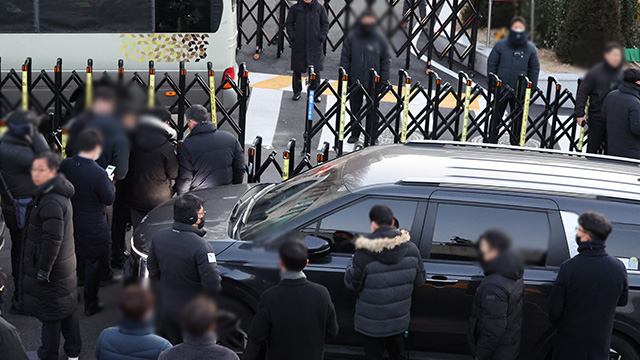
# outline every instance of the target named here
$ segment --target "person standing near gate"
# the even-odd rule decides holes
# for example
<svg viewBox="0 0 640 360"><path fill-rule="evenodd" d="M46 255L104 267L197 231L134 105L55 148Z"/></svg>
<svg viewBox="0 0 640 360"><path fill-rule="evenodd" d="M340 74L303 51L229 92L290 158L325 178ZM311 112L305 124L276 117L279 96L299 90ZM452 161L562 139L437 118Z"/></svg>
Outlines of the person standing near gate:
<svg viewBox="0 0 640 360"><path fill-rule="evenodd" d="M297 102L301 97L302 85L301 75L307 72L309 66L313 65L315 70L317 83L320 84L320 73L323 69L324 52L323 51L323 44L327 37L329 28L329 23L326 9L316 0L299 0L297 4L293 5L290 9L285 24L286 30L291 42L292 53L291 58L291 67L293 71L293 100ZM320 101L320 97L318 94L316 101Z"/></svg>
<svg viewBox="0 0 640 360"><path fill-rule="evenodd" d="M36 187L27 211L27 224L24 230L24 241L22 265L20 276L22 283L22 294L20 298L25 314L36 317L42 324L41 345L37 352L39 360L57 360L61 333L65 340L63 348L70 360L77 360L81 350L82 344L77 310L78 309L75 248L73 234L73 211L70 198L74 195L75 189L63 174L58 173L60 158L57 154L46 152L35 156L31 168L32 180Z"/></svg>
<svg viewBox="0 0 640 360"><path fill-rule="evenodd" d="M386 83L390 77L390 69L391 57L388 44L386 40L378 29L376 16L372 11L366 10L360 17L358 24L344 41L342 49L340 65L347 73L349 77L348 86L350 87L359 81L366 90L369 86L370 69L374 69L380 77L380 83ZM356 117L362 107L364 92L359 86L351 95L350 102L350 109L352 117ZM358 141L361 133L361 124L356 120L351 122L351 134L347 141L348 143L352 144Z"/></svg>
<svg viewBox="0 0 640 360"><path fill-rule="evenodd" d="M511 240L506 234L499 230L487 230L480 238L478 243L481 256L481 263L485 276L477 289L472 306L468 338L472 353L477 360L513 360L517 358L520 351L521 330L524 305L524 292L525 288L523 279L524 269L522 262L517 255L510 251Z"/></svg>
<svg viewBox="0 0 640 360"><path fill-rule="evenodd" d="M109 225L107 215L107 206L112 205L115 199L115 190L112 182L113 174L109 174L94 161L100 157L103 141L101 133L96 128L87 128L80 133L76 143L78 154L61 162L60 171L74 185L75 193L72 198L74 235L76 250L78 278L84 280L84 311L86 316L92 316L103 309L98 300L98 293L100 282L100 267L105 266L104 262L109 261L110 243Z"/></svg>
<svg viewBox="0 0 640 360"><path fill-rule="evenodd" d="M636 159L640 159L640 70L632 68L625 71L623 78L624 82L618 89L609 94L605 100L603 111L605 117L607 136L607 155L631 158Z"/></svg>
<svg viewBox="0 0 640 360"><path fill-rule="evenodd" d="M193 191L208 189L217 186L242 183L245 171L245 164L243 148L236 138L227 131L218 130L216 125L212 123L210 113L201 105L192 105L185 113L185 119L190 130L189 134L178 149L178 160L179 166L178 177L175 183L175 189L178 195Z"/></svg>
<svg viewBox="0 0 640 360"><path fill-rule="evenodd" d="M492 73L498 76L503 83L503 87L507 85L516 91L519 76L524 75L531 81L533 89L537 87L540 69L537 50L534 44L527 41L526 22L523 17L514 17L510 23L510 31L508 37L499 41L494 46L488 58L487 69L488 74ZM497 105L497 110L499 118L503 117L507 104L513 112L516 105L516 100L510 97L503 102Z"/></svg>
<svg viewBox="0 0 640 360"><path fill-rule="evenodd" d="M19 272L22 253L23 230L25 226L26 207L32 197L32 193L35 187L30 174L31 164L36 154L49 150L48 144L43 136L36 131L38 124L38 117L34 112L17 110L8 115L7 121L8 130L0 140L0 178L2 186L0 188L2 212L11 237L11 261L13 281L15 286L11 310L14 313L20 313L20 309L17 295L20 291Z"/></svg>
<svg viewBox="0 0 640 360"><path fill-rule="evenodd" d="M591 68L580 85L577 93L575 111L578 125L584 126L587 119L587 102L588 104L588 116L589 134L587 148L587 153L597 153L601 147L604 148L606 154L607 127L602 109L605 99L610 92L618 88L622 82L623 53L624 49L620 44L612 42L607 44L605 48L604 57L603 61Z"/></svg>
<svg viewBox="0 0 640 360"><path fill-rule="evenodd" d="M616 307L626 305L628 300L628 286L627 271L621 261L607 254L605 241L612 230L612 225L603 215L593 212L585 212L579 218L576 239L578 246L578 255L566 261L561 265L548 302L550 318L557 330L553 352L553 359L559 360L576 359L609 359L611 338L613 330Z"/></svg>
<svg viewBox="0 0 640 360"><path fill-rule="evenodd" d="M367 360L382 360L386 349L392 360L406 359L404 348L404 334L410 323L411 299L414 287L424 285L426 274L418 248L411 240L408 231L393 228L394 216L390 208L383 205L375 205L369 213L372 234L356 239L354 256L346 269L344 280L346 288L358 293L354 321L355 330L364 336L364 348Z"/></svg>

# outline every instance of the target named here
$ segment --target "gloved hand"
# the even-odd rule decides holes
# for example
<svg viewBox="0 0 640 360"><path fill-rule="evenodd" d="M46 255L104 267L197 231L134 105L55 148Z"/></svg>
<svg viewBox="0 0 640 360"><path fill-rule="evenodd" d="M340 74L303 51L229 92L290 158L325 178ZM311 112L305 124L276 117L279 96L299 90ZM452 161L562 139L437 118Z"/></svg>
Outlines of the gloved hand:
<svg viewBox="0 0 640 360"><path fill-rule="evenodd" d="M38 284L42 285L49 284L50 282L49 278L49 274L43 270L38 270L37 275L37 280Z"/></svg>

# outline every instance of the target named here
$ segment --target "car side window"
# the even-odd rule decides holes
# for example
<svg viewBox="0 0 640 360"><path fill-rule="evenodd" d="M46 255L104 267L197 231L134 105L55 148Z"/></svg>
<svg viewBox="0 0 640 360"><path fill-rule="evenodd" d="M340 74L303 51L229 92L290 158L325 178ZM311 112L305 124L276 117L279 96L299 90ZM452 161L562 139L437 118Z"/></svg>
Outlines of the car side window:
<svg viewBox="0 0 640 360"><path fill-rule="evenodd" d="M521 254L526 264L536 266L545 266L546 257L550 235L550 226L547 213L542 211L514 208L474 205L443 203L438 203L430 251L430 259L465 261L478 261L477 239L487 229L496 228L504 231L513 239L512 247Z"/></svg>
<svg viewBox="0 0 640 360"><path fill-rule="evenodd" d="M606 251L611 255L622 260L629 270L639 270L638 261L640 258L640 226L638 225L616 223L612 223L613 230L606 240Z"/></svg>
<svg viewBox="0 0 640 360"><path fill-rule="evenodd" d="M411 230L418 205L418 201L378 198L369 198L349 205L345 208L331 214L322 219L319 227L318 236L329 240L332 246L332 252L339 253L353 253L355 249L353 241L360 234L366 234L370 233L370 228L369 211L375 205L381 204L390 207L399 223L399 228L404 229Z"/></svg>

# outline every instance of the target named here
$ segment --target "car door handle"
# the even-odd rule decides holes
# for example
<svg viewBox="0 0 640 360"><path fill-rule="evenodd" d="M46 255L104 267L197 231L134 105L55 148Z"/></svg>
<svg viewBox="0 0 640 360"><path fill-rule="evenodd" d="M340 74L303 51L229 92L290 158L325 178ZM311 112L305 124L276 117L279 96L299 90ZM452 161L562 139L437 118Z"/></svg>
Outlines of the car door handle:
<svg viewBox="0 0 640 360"><path fill-rule="evenodd" d="M458 283L458 280L454 279L449 279L445 276L440 275L436 275L427 277L425 283L430 283L439 286L450 285Z"/></svg>

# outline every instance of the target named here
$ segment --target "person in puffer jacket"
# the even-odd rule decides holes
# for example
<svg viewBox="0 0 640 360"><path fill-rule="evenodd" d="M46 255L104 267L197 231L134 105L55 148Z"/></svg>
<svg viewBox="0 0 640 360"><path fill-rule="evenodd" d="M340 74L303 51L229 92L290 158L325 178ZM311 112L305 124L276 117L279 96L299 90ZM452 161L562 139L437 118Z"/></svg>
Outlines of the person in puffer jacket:
<svg viewBox="0 0 640 360"><path fill-rule="evenodd" d="M404 332L408 329L410 321L411 297L415 286L423 286L426 276L425 269L418 248L412 243L408 231L393 228L394 216L390 208L383 205L375 205L369 213L372 234L356 239L355 244L356 251L351 262L347 267L344 282L347 288L358 293L354 320L355 330L365 336L364 347L367 360L383 359L385 349L391 359L405 359L404 342Z"/></svg>
<svg viewBox="0 0 640 360"><path fill-rule="evenodd" d="M510 251L511 240L506 234L499 230L488 230L480 236L479 247L481 254L481 263L485 276L478 288L475 295L470 318L469 331L469 343L472 353L477 360L510 360L515 359L519 356L524 300L524 284L523 277L524 269L521 259L514 253Z"/></svg>

